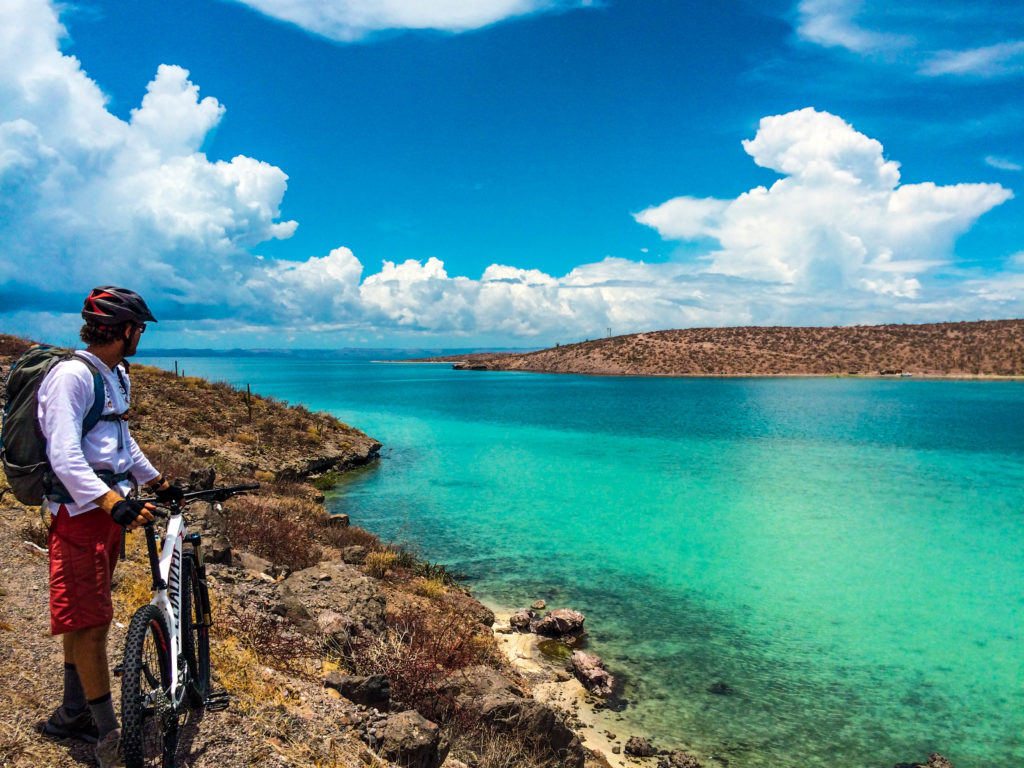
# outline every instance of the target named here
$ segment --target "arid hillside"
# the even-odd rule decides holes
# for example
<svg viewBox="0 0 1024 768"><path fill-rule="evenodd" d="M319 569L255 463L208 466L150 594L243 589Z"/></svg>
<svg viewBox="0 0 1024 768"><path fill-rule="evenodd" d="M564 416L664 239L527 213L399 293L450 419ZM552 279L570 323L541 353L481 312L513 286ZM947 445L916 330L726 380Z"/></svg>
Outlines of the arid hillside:
<svg viewBox="0 0 1024 768"><path fill-rule="evenodd" d="M903 374L958 377L985 376L1024 376L1024 320L929 324L838 327L750 327L668 330L599 339L527 353L479 354L450 359L459 367L478 370L519 370L540 372L612 375L718 376L819 375L860 375L869 376Z"/></svg>

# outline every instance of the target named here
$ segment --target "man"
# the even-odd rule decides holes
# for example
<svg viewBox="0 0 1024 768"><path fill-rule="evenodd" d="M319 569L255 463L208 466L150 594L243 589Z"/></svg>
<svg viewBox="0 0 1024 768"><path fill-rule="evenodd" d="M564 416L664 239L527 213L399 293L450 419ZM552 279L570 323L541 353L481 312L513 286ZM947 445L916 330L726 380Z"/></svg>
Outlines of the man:
<svg viewBox="0 0 1024 768"><path fill-rule="evenodd" d="M110 693L110 679L106 643L112 617L111 578L120 550L123 530L131 530L152 520L152 506L126 497L133 481L147 486L162 500L178 500L182 495L148 461L128 431L126 417L130 396L130 385L124 360L134 354L147 322L157 322L140 295L122 288L106 286L92 290L81 313L85 323L79 335L88 348L75 353L76 358L55 365L42 381L38 395L38 421L47 443L47 454L56 483L46 502L52 516L49 536L51 633L62 636L65 662L63 703L43 726L44 734L61 738L73 737L96 743L96 760L102 768L120 764L119 750L120 732ZM83 436L83 421L96 396L93 371L86 361L101 375L106 397L100 422Z"/></svg>

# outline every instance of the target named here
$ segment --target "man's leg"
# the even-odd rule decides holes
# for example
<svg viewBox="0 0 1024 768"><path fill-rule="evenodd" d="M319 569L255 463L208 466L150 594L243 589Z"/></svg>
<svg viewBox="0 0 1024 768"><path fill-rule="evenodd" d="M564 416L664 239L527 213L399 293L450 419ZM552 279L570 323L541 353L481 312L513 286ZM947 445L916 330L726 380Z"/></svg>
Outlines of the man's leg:
<svg viewBox="0 0 1024 768"><path fill-rule="evenodd" d="M101 740L108 733L118 727L118 721L114 712L110 689L109 665L107 654L108 624L67 632L65 637L71 636L71 640L65 640L65 649L70 645L78 674Z"/></svg>
<svg viewBox="0 0 1024 768"><path fill-rule="evenodd" d="M77 671L77 667L75 662L73 636L69 633L62 635L64 655L64 691L62 705L68 715L75 715L87 708L87 699Z"/></svg>

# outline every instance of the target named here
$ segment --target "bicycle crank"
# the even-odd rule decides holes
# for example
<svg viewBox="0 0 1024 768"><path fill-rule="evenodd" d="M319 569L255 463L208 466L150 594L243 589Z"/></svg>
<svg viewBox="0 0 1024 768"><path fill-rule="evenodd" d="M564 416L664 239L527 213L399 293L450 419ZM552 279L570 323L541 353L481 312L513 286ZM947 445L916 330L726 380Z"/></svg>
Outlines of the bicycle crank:
<svg viewBox="0 0 1024 768"><path fill-rule="evenodd" d="M231 693L227 691L219 691L221 692L210 693L207 697L204 704L205 709L212 712L221 711L227 709L231 703Z"/></svg>

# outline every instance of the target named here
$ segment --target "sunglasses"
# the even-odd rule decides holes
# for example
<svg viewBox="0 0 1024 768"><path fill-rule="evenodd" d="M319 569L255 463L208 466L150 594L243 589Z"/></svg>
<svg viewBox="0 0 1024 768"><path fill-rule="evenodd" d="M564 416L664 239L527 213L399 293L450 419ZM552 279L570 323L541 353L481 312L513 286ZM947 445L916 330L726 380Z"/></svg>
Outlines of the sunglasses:
<svg viewBox="0 0 1024 768"><path fill-rule="evenodd" d="M147 324L144 323L140 324L136 324L135 327L138 331L141 334L145 332L146 330L146 325Z"/></svg>

